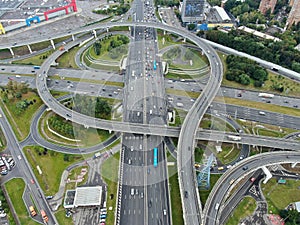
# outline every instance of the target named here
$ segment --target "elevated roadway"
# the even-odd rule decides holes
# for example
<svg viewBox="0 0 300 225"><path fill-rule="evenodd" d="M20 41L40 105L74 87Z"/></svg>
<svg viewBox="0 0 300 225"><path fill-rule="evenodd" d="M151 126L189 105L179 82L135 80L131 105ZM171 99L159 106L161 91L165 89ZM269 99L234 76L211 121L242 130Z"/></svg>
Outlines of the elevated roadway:
<svg viewBox="0 0 300 225"><path fill-rule="evenodd" d="M223 175L217 182L213 188L208 198L203 212L204 216L203 224L208 225L218 225L220 224L219 220L220 216L223 212L224 201L228 196L232 187L230 184L231 179L237 182L247 176L251 173L264 166L279 164L288 163L294 163L300 161L300 152L271 152L269 153L265 153L249 157L240 162L226 171ZM243 170L244 165L248 167L248 170ZM215 207L218 202L219 207Z"/></svg>

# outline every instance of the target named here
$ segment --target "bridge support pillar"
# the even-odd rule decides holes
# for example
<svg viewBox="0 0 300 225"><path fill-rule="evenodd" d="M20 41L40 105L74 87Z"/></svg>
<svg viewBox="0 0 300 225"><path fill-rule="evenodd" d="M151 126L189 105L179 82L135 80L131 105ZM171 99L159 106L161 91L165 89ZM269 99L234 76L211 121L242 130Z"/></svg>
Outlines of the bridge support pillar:
<svg viewBox="0 0 300 225"><path fill-rule="evenodd" d="M31 54L32 54L32 50L30 46L31 45L27 45L28 49L30 53Z"/></svg>
<svg viewBox="0 0 300 225"><path fill-rule="evenodd" d="M50 42L54 50L55 50L55 45L53 40L51 38Z"/></svg>
<svg viewBox="0 0 300 225"><path fill-rule="evenodd" d="M298 164L296 163L298 162L294 163L290 166L293 168L296 168L294 167Z"/></svg>
<svg viewBox="0 0 300 225"><path fill-rule="evenodd" d="M95 38L97 38L97 34L95 30L92 31Z"/></svg>
<svg viewBox="0 0 300 225"><path fill-rule="evenodd" d="M12 56L14 57L15 55L12 49L13 48L9 48L10 51Z"/></svg>
<svg viewBox="0 0 300 225"><path fill-rule="evenodd" d="M71 35L73 42L75 39L75 38L73 34Z"/></svg>

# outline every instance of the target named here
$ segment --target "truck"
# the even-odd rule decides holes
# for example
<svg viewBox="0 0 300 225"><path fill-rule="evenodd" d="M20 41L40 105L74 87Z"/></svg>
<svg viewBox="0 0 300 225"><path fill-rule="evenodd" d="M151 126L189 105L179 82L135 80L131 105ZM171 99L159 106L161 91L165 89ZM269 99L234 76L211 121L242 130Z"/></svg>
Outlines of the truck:
<svg viewBox="0 0 300 225"><path fill-rule="evenodd" d="M97 158L101 156L101 154L102 153L98 152L94 154L94 158Z"/></svg>
<svg viewBox="0 0 300 225"><path fill-rule="evenodd" d="M176 105L179 107L183 107L183 103L178 102Z"/></svg>
<svg viewBox="0 0 300 225"><path fill-rule="evenodd" d="M259 93L258 96L260 97L269 98L273 98L274 96L274 94L264 93Z"/></svg>
<svg viewBox="0 0 300 225"><path fill-rule="evenodd" d="M39 211L41 212L41 215L43 220L45 224L49 222L47 221L49 220L47 215L46 214L44 210Z"/></svg>
<svg viewBox="0 0 300 225"><path fill-rule="evenodd" d="M232 135L228 135L228 137L227 135L228 139L236 141L240 141L241 139L241 137Z"/></svg>
<svg viewBox="0 0 300 225"><path fill-rule="evenodd" d="M32 217L36 216L37 214L33 206L29 206L29 210Z"/></svg>

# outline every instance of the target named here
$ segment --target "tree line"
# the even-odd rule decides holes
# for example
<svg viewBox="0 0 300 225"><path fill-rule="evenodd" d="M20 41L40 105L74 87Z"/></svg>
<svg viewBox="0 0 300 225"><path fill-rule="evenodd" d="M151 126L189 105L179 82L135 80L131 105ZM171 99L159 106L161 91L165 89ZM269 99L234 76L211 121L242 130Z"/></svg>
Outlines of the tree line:
<svg viewBox="0 0 300 225"><path fill-rule="evenodd" d="M74 96L73 101L72 109L77 112L90 116L103 119L110 119L111 113L112 108L107 101L99 97L85 96L77 94Z"/></svg>
<svg viewBox="0 0 300 225"><path fill-rule="evenodd" d="M227 67L228 68L225 74L226 79L230 81L235 81L244 85L247 85L251 83L251 79L255 80L254 81L254 86L259 87L261 87L263 84L268 78L268 74L266 70L261 67L255 62L244 57L241 57L233 55L229 55L226 59Z"/></svg>
<svg viewBox="0 0 300 225"><path fill-rule="evenodd" d="M206 36L207 39L212 41L235 49L260 58L273 63L277 64L295 71L300 73L300 53L298 50L294 49L295 41L280 41L274 42L270 40L262 40L249 34L245 34L237 30L233 30L228 33L226 33L216 30L207 31ZM297 42L299 37L300 40L300 34L296 34Z"/></svg>

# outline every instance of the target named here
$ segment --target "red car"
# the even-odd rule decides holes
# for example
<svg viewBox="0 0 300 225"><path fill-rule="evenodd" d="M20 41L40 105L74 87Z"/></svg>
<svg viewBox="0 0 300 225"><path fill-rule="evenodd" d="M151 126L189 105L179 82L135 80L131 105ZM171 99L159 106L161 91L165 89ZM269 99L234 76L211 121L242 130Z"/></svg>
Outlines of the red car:
<svg viewBox="0 0 300 225"><path fill-rule="evenodd" d="M255 178L253 177L249 180L252 182L256 181L255 180Z"/></svg>
<svg viewBox="0 0 300 225"><path fill-rule="evenodd" d="M33 185L35 183L33 179L30 180Z"/></svg>

